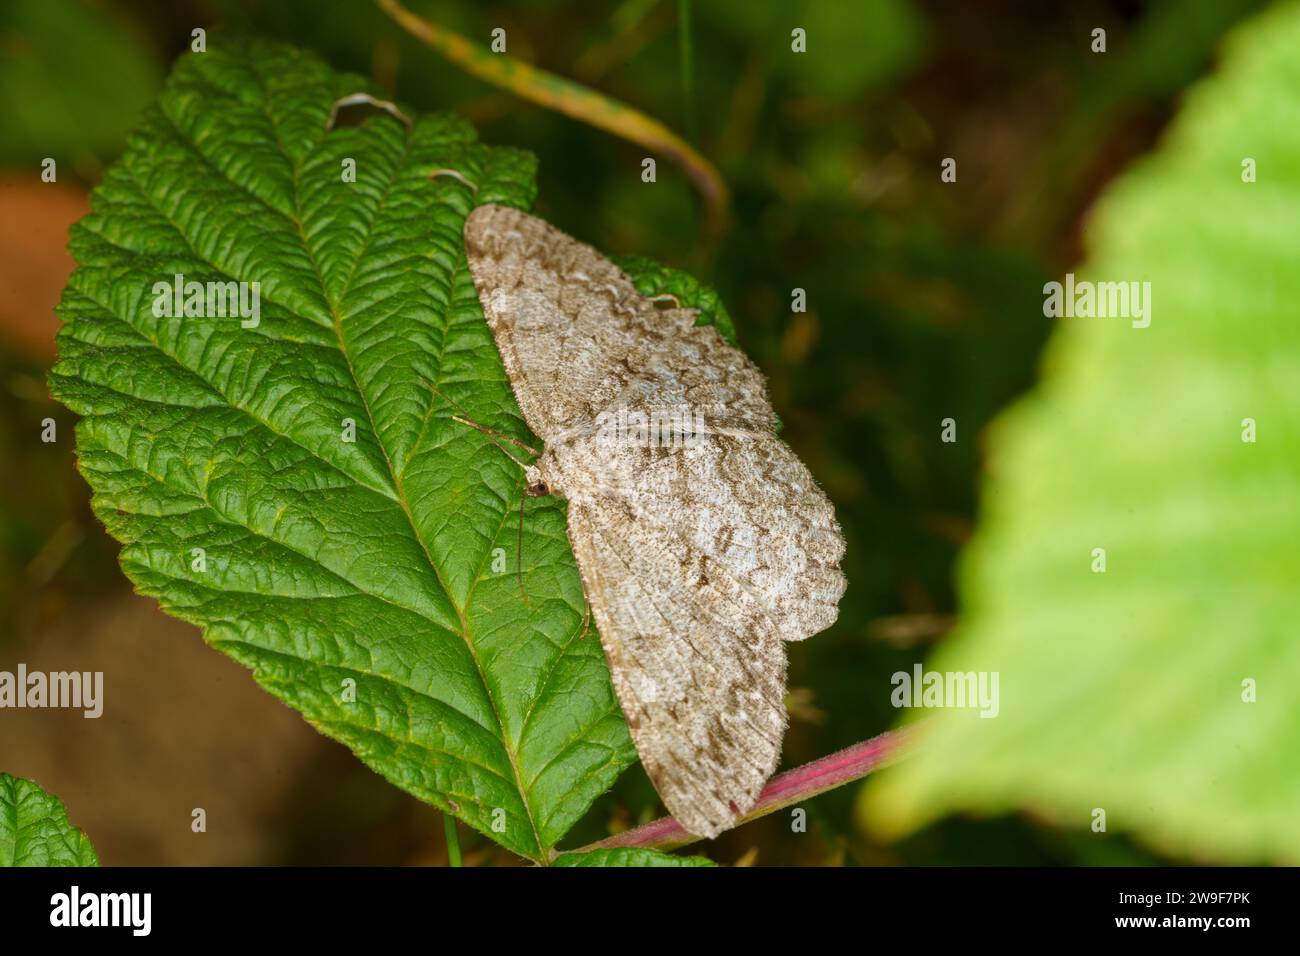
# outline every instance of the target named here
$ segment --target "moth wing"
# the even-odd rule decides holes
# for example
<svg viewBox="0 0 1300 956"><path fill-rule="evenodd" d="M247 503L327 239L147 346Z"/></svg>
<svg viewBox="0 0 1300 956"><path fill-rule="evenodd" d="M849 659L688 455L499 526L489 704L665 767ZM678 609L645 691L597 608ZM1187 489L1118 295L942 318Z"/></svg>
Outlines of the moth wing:
<svg viewBox="0 0 1300 956"><path fill-rule="evenodd" d="M736 816L749 810L778 762L785 725L785 650L762 608L725 571L703 556L691 570L684 567L656 529L638 523L610 498L593 504L571 503L567 528L618 696L642 764L671 814L690 832L710 838L734 824Z"/></svg>
<svg viewBox="0 0 1300 956"><path fill-rule="evenodd" d="M569 495L568 531L618 696L643 764L668 808L683 825L699 835L714 836L751 807L778 761L785 727L785 641L802 639L832 624L845 583L838 566L844 548L832 507L793 452L774 433L774 417L760 371L713 328L696 326L694 310L656 308L611 261L540 220L508 207L483 206L468 217L465 232L467 254L478 294L527 424L563 459L564 473L594 492ZM594 424L602 411L691 414L674 436L701 440L668 448L604 442Z"/></svg>
<svg viewBox="0 0 1300 956"><path fill-rule="evenodd" d="M805 639L833 625L847 583L839 566L846 547L832 505L806 467L783 440L767 432L706 428L703 434L692 436L693 445L674 449L622 449L602 462L599 473L605 495L611 495L685 565L704 557L727 572L763 607L777 635L786 642Z"/></svg>
<svg viewBox="0 0 1300 956"><path fill-rule="evenodd" d="M538 218L511 207L489 204L478 207L467 219L464 231L467 259L479 298L525 420L543 440L589 424L601 411L620 405L644 405L647 391L654 391L658 402L676 408L688 406L713 422L771 430L774 420L761 373L746 356L723 341L715 328L695 325L697 314L694 309L661 309L640 293L624 272L589 245L581 243Z"/></svg>
<svg viewBox="0 0 1300 956"><path fill-rule="evenodd" d="M633 329L610 304L628 296L628 290L621 287L613 298L592 293L606 285L630 284L614 265L543 221L513 208L491 204L478 207L467 219L464 232L467 258L478 295L525 420L536 434L548 441L566 428L591 419L609 395L620 392L628 373L618 360L636 346Z"/></svg>

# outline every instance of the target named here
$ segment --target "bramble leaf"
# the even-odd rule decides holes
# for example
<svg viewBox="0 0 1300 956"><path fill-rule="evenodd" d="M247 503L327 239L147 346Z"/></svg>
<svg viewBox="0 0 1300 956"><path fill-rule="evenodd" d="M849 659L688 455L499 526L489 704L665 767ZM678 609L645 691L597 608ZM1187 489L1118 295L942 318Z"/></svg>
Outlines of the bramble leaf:
<svg viewBox="0 0 1300 956"><path fill-rule="evenodd" d="M695 325L713 325L726 341L733 345L737 344L735 329L729 314L717 293L687 273L660 265L646 256L613 256L615 262L632 280L641 294L648 297L671 296L678 304L699 310Z"/></svg>
<svg viewBox="0 0 1300 956"><path fill-rule="evenodd" d="M594 626L585 626L585 599L566 536L563 501L527 498L522 553L526 603L515 580L522 472L487 436L452 419L464 416L538 447L518 411L467 270L462 237L463 220L478 203L532 204L535 160L523 152L480 145L468 123L444 114L403 121L385 114L331 129L334 102L369 86L283 44L210 40L207 53L184 56L122 156L92 195L93 213L73 228L71 249L79 264L61 300L60 360L49 376L54 395L83 417L76 431L80 468L92 487L94 511L121 542L124 572L170 613L201 626L208 643L252 669L257 682L392 782L527 857L540 860L635 757ZM245 316L168 315L162 285L184 282L247 282ZM252 318L251 283L259 283L259 315Z"/></svg>
<svg viewBox="0 0 1300 956"><path fill-rule="evenodd" d="M0 772L0 867L19 866L99 866L99 859L86 835L70 823L62 802L33 782Z"/></svg>

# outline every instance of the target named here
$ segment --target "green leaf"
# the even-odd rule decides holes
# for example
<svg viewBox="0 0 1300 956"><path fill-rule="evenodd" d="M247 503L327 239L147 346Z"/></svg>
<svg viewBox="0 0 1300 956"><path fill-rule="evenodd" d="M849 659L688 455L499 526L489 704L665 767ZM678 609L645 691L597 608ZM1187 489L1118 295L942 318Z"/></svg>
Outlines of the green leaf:
<svg viewBox="0 0 1300 956"><path fill-rule="evenodd" d="M647 849L631 848L616 848L595 850L583 853L577 852L562 854L553 861L552 865L562 867L700 867L717 866L714 862L706 858L697 856L677 856Z"/></svg>
<svg viewBox="0 0 1300 956"><path fill-rule="evenodd" d="M122 543L121 564L141 592L156 597L166 611L200 626L208 643L252 669L258 682L389 780L521 854L539 861L635 757L594 627L584 628L585 599L565 533L565 504L553 498L527 499L522 555L528 604L521 599L515 575L523 474L483 433L451 420L457 413L538 446L519 414L464 261L462 222L476 203L531 205L535 163L529 154L480 145L468 123L445 114L417 118L410 128L388 115L327 130L335 100L368 87L287 46L208 37L208 53L186 55L92 199L94 212L72 229L71 249L79 264L61 301L60 360L49 377L53 394L79 414L78 455L98 516ZM188 281L260 282L260 325L243 329L239 318L154 317L154 285L179 273ZM356 162L356 183L341 181L346 159Z"/></svg>
<svg viewBox="0 0 1300 956"><path fill-rule="evenodd" d="M940 671L999 671L1001 714L986 720L970 709L935 712L913 755L867 787L867 817L889 834L907 832L955 808L997 813L1022 806L1069 827L1089 828L1095 807L1105 810L1108 831L1130 832L1169 853L1225 861L1300 860L1300 718L1294 690L1300 683L1300 547L1300 337L1296 223L1300 221L1300 7L1273 11L1232 37L1221 74L1195 89L1161 150L1111 189L1090 224L1091 255L1083 280L1151 282L1151 325L1143 330L1124 319L1062 319L1051 343L1043 384L994 427L981 527L965 558L962 577L963 625L926 667ZM1092 549L1106 548L1106 573L1092 573ZM1242 182L1244 157L1258 162L1258 182ZM1257 442L1243 442L1243 419L1257 422ZM1256 682L1257 702L1245 701L1244 681Z"/></svg>
<svg viewBox="0 0 1300 956"><path fill-rule="evenodd" d="M672 296L680 307L698 309L695 325L716 327L723 338L733 345L737 344L735 329L729 314L716 291L686 273L661 265L646 257L629 255L612 257L634 283L640 293L648 297Z"/></svg>
<svg viewBox="0 0 1300 956"><path fill-rule="evenodd" d="M0 867L17 866L99 866L99 859L85 834L70 823L62 802L33 782L0 772Z"/></svg>

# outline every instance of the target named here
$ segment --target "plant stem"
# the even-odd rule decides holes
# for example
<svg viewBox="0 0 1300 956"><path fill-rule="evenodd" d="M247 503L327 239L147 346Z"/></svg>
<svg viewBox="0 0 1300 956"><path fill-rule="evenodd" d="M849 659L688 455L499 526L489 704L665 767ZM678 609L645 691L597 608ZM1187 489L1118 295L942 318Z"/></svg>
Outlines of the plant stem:
<svg viewBox="0 0 1300 956"><path fill-rule="evenodd" d="M864 777L902 755L913 728L906 728L888 732L774 777L763 790L753 809L737 820L736 826ZM620 847L636 847L668 850L695 842L703 838L687 832L673 817L665 817L581 848L578 852Z"/></svg>
<svg viewBox="0 0 1300 956"><path fill-rule="evenodd" d="M480 79L547 107L660 153L682 168L703 198L706 211L706 233L717 236L725 225L730 192L715 167L684 139L657 120L579 84L500 53L494 53L453 32L417 16L395 0L375 0L379 7L407 32L455 64Z"/></svg>
<svg viewBox="0 0 1300 956"><path fill-rule="evenodd" d="M443 818L446 843L448 855L448 864L452 867L462 867L462 859L456 826L455 816L444 812Z"/></svg>

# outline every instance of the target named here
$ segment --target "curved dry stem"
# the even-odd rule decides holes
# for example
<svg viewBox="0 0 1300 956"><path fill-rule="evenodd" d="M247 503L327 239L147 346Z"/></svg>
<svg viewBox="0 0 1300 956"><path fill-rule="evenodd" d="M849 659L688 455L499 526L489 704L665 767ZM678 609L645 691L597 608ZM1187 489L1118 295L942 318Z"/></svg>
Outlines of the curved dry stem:
<svg viewBox="0 0 1300 956"><path fill-rule="evenodd" d="M376 0L378 6L407 32L477 78L527 99L655 151L681 167L698 191L705 204L705 232L714 237L725 227L730 192L714 165L685 140L657 120L586 87L502 54L494 53L453 32L415 15L396 0Z"/></svg>

